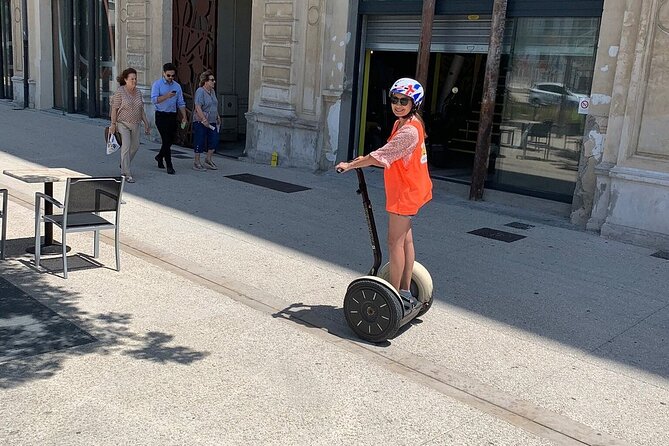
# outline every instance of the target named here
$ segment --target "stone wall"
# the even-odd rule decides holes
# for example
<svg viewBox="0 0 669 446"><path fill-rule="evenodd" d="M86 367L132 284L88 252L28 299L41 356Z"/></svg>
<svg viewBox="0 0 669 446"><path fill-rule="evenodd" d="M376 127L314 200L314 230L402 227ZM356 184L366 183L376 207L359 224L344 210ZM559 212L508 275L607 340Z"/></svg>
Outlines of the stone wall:
<svg viewBox="0 0 669 446"><path fill-rule="evenodd" d="M344 81L344 60L347 40L348 5L335 0L262 0L253 3L249 111L247 115L247 154L257 162L270 163L272 152L278 152L279 164L314 169L322 168L335 160L338 143L340 99Z"/></svg>
<svg viewBox="0 0 669 446"><path fill-rule="evenodd" d="M596 130L598 116L589 116L590 127L586 144L585 159L589 153L595 155L594 180L588 193L593 202L587 224L588 229L601 231L601 235L654 247L669 249L669 143L669 93L666 86L669 81L669 2L665 0L631 1L607 0L604 5L610 9L613 4L622 7L621 26L614 21L601 24L603 32L609 27L621 29L619 46L610 45L610 55L616 58L614 79L611 91L611 100L608 120L600 120L606 127ZM601 70L606 64L604 58L598 55L597 67ZM579 214L573 217L578 221L587 215ZM618 12L604 17L619 17ZM601 94L605 94L606 87L603 85ZM583 181L591 181L585 175Z"/></svg>

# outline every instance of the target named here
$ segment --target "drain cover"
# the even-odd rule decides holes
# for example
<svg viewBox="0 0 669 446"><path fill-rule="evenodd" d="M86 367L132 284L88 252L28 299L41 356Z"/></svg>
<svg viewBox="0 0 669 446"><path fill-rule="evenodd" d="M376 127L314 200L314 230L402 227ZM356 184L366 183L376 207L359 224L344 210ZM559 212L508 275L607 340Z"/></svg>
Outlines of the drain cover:
<svg viewBox="0 0 669 446"><path fill-rule="evenodd" d="M504 225L505 226L517 229L526 230L536 227L532 225L520 222L512 222Z"/></svg>
<svg viewBox="0 0 669 446"><path fill-rule="evenodd" d="M659 259L669 260L669 251L658 251L651 255L652 257L661 258Z"/></svg>
<svg viewBox="0 0 669 446"><path fill-rule="evenodd" d="M286 193L290 193L309 190L310 188L276 180L251 174L239 174L235 175L228 175L227 178L244 182Z"/></svg>
<svg viewBox="0 0 669 446"><path fill-rule="evenodd" d="M509 243L526 238L526 236L524 236L504 231L490 228L481 228L467 233L471 234L504 242Z"/></svg>

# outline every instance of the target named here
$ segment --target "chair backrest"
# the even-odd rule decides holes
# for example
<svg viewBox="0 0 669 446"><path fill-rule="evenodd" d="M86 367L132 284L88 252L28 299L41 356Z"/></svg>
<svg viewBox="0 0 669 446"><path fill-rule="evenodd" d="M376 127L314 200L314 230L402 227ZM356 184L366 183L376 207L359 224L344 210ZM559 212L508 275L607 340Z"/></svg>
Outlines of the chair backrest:
<svg viewBox="0 0 669 446"><path fill-rule="evenodd" d="M543 137L547 137L551 133L552 125L553 125L552 121L544 121L541 123L535 123L531 124L527 134L530 136Z"/></svg>
<svg viewBox="0 0 669 446"><path fill-rule="evenodd" d="M64 214L99 212L118 211L120 205L123 186L124 181L122 177L93 177L91 178L68 178L66 186L64 209Z"/></svg>

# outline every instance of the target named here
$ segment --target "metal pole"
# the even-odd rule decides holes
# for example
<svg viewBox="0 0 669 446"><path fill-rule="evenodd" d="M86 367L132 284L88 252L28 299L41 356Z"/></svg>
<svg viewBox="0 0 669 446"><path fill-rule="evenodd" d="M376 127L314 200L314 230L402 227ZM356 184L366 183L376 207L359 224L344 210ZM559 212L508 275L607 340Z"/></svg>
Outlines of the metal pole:
<svg viewBox="0 0 669 446"><path fill-rule="evenodd" d="M500 58L505 27L507 0L494 0L490 39L483 90L483 94L476 148L469 199L474 200L482 200L484 187L487 172L495 104L495 99L499 75Z"/></svg>
<svg viewBox="0 0 669 446"><path fill-rule="evenodd" d="M27 0L22 0L22 19L23 41L23 58L24 92L24 108L29 108L29 69L28 65L29 61L28 34L28 23Z"/></svg>
<svg viewBox="0 0 669 446"><path fill-rule="evenodd" d="M418 50L418 57L416 71L416 78L424 87L426 86L429 66L429 62L433 23L435 10L435 0L423 0L422 16L421 35Z"/></svg>

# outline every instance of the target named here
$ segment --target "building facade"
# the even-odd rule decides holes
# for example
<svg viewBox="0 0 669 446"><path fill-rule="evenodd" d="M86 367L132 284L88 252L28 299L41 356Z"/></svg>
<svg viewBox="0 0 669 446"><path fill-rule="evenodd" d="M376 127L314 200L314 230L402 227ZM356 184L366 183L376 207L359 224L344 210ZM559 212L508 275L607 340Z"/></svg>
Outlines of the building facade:
<svg viewBox="0 0 669 446"><path fill-rule="evenodd" d="M377 148L387 136L392 120L386 101L390 84L397 77L414 76L421 25L422 0L66 0L28 0L29 55L28 66L31 106L106 117L115 76L128 65L137 69L147 103L151 81L160 77L163 62L177 62L179 80L188 96L196 89L195 79L205 69L215 69L225 140L245 145L245 155L255 162L268 163L276 152L281 166L325 170L337 162ZM665 124L669 108L664 82L669 75L669 0L508 0L486 186L572 203L572 221L606 236L669 249L669 127ZM471 176L490 33L493 0L436 0L424 116L428 127L430 168L434 178L466 183ZM21 0L0 0L0 16L5 94L21 104L24 85L21 31Z"/></svg>

